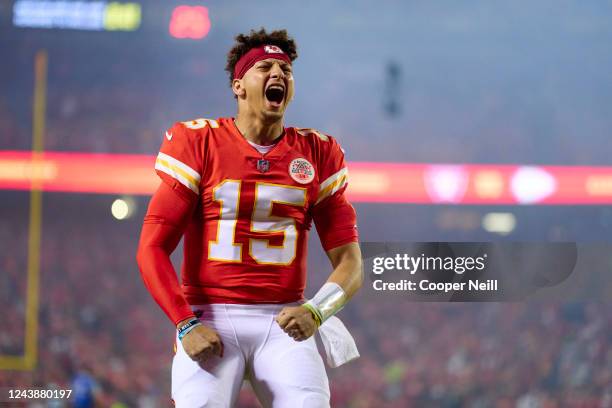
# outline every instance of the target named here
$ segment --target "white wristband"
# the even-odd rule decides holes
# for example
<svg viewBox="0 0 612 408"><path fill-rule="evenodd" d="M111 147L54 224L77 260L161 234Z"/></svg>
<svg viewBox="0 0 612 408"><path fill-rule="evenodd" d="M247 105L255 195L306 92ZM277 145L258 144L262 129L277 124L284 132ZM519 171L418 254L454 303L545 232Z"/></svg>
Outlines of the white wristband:
<svg viewBox="0 0 612 408"><path fill-rule="evenodd" d="M317 314L321 322L322 323L342 309L348 300L345 292L337 283L327 282L320 289L315 295L315 296L306 303L314 308L318 312Z"/></svg>

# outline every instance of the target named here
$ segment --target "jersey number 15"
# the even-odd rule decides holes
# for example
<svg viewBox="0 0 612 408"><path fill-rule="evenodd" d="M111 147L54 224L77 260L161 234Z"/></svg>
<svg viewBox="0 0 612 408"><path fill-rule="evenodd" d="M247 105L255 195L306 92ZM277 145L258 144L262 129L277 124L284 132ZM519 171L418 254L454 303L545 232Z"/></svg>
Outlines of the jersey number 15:
<svg viewBox="0 0 612 408"><path fill-rule="evenodd" d="M307 192L304 188L261 182L257 182L255 188L254 205L249 229L253 232L276 234L283 233L283 241L281 245L271 245L269 239L249 239L249 255L259 264L282 265L290 265L296 257L298 232L293 218L272 215L273 204L277 203L302 207L306 205ZM220 211L215 240L208 243L208 259L226 262L242 262L242 243L235 243L235 238L239 208L241 187L242 181L227 179L214 187L212 196L214 201L220 204Z"/></svg>

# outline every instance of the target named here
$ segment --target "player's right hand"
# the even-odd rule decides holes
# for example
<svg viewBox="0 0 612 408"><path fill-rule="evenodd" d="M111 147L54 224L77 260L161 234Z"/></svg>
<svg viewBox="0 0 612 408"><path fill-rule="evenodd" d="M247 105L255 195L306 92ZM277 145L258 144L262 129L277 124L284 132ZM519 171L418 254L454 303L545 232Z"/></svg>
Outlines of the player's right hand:
<svg viewBox="0 0 612 408"><path fill-rule="evenodd" d="M213 329L203 325L198 325L183 337L182 342L183 349L191 359L197 362L203 362L215 355L223 358L223 344L217 332Z"/></svg>

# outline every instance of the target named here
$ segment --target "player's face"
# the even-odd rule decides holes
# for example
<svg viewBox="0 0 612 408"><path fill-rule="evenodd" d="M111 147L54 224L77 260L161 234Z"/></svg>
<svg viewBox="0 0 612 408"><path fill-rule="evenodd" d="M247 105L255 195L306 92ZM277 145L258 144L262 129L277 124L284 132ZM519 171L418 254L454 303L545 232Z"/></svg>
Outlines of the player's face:
<svg viewBox="0 0 612 408"><path fill-rule="evenodd" d="M256 112L261 112L265 117L274 120L282 119L286 108L293 96L294 88L294 84L291 65L284 61L272 58L259 61L244 74L243 79L243 87L245 91L246 101L250 109Z"/></svg>

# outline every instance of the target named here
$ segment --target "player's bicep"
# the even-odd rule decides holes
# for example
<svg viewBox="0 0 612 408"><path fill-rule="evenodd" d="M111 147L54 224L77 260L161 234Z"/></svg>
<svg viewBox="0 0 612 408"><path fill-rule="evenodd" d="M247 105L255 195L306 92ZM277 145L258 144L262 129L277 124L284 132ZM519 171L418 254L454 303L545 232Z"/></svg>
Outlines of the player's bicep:
<svg viewBox="0 0 612 408"><path fill-rule="evenodd" d="M166 249L174 249L178 243L191 218L197 203L196 197L191 197L182 192L173 188L168 183L160 183L160 185L152 197L146 214L144 218L143 231L141 238L141 245L160 246Z"/></svg>
<svg viewBox="0 0 612 408"><path fill-rule="evenodd" d="M197 203L197 198L192 196L187 195L180 191L173 188L165 183L160 183L159 187L153 195L150 201L145 218L145 223L150 222L160 222L179 227L185 227L192 215Z"/></svg>
<svg viewBox="0 0 612 408"><path fill-rule="evenodd" d="M351 204L347 201L344 195L340 193L329 197L313 209L313 219L324 250L327 251L349 243L358 241L358 236L356 214L355 210Z"/></svg>

